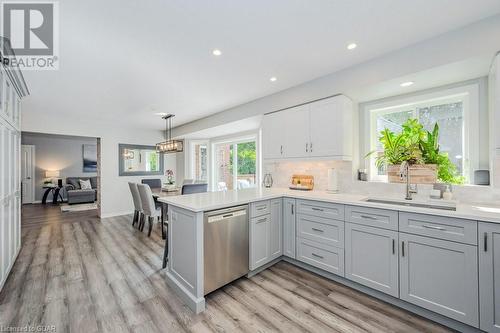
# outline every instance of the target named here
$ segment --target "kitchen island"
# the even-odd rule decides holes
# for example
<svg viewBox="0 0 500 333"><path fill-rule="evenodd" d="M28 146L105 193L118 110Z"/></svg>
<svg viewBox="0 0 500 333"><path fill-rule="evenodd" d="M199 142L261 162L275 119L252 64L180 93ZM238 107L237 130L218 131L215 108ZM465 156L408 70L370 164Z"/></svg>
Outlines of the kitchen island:
<svg viewBox="0 0 500 333"><path fill-rule="evenodd" d="M251 189L204 193L158 199L169 206L169 220L167 281L189 307L198 314L205 309L204 280L204 213L232 207L248 205L249 219L249 275L253 275L280 260L284 260L456 329L478 328L480 320L488 321L493 304L480 304L479 294L494 294L488 268L479 267L490 264L487 250L497 233L500 221L500 209L494 206L457 203L455 211L366 201L368 196L349 194L331 194L321 191L297 191L275 188L271 189L255 188ZM498 291L493 298L484 297L480 302L498 302ZM431 254L426 265L418 266L422 257ZM419 276L408 276L408 271Z"/></svg>

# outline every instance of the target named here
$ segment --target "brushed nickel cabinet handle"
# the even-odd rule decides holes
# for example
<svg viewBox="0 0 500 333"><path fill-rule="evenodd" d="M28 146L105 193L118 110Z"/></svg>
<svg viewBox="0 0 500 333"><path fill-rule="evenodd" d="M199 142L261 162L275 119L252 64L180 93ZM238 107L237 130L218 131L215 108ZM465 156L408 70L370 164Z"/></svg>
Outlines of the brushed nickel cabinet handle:
<svg viewBox="0 0 500 333"><path fill-rule="evenodd" d="M392 253L395 254L395 239L392 239Z"/></svg>
<svg viewBox="0 0 500 333"><path fill-rule="evenodd" d="M291 204L291 214L294 215L294 204Z"/></svg>
<svg viewBox="0 0 500 333"><path fill-rule="evenodd" d="M313 152L313 145L311 141L310 146L310 152Z"/></svg>
<svg viewBox="0 0 500 333"><path fill-rule="evenodd" d="M422 225L423 228L433 229L436 230L445 231L446 229L442 227L435 226L429 225Z"/></svg>
<svg viewBox="0 0 500 333"><path fill-rule="evenodd" d="M488 238L488 235L485 231L484 236L484 252L487 252L488 250L487 242Z"/></svg>
<svg viewBox="0 0 500 333"><path fill-rule="evenodd" d="M283 153L283 145L281 145L280 152L282 156Z"/></svg>
<svg viewBox="0 0 500 333"><path fill-rule="evenodd" d="M325 231L320 229L315 228L310 228L314 231L323 233Z"/></svg>
<svg viewBox="0 0 500 333"><path fill-rule="evenodd" d="M306 152L308 152L308 143L306 143Z"/></svg>
<svg viewBox="0 0 500 333"><path fill-rule="evenodd" d="M361 215L360 217L362 218L374 220L378 220L378 218L376 217L371 216L367 215Z"/></svg>
<svg viewBox="0 0 500 333"><path fill-rule="evenodd" d="M406 256L405 255L405 245L403 240L402 242L402 257Z"/></svg>
<svg viewBox="0 0 500 333"><path fill-rule="evenodd" d="M312 210L316 211L320 211L322 212L325 210L320 208L314 207L312 207Z"/></svg>
<svg viewBox="0 0 500 333"><path fill-rule="evenodd" d="M263 219L259 219L257 222L257 223L261 223L267 221L267 218L261 218Z"/></svg>
<svg viewBox="0 0 500 333"><path fill-rule="evenodd" d="M310 253L312 254L312 256L322 259L324 259L324 257L320 255L314 253Z"/></svg>

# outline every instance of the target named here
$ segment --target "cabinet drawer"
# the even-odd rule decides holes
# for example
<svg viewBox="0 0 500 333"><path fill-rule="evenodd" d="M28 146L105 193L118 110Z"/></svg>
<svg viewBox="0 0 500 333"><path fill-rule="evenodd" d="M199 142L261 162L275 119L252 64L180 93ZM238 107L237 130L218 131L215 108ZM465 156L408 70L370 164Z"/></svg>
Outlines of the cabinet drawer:
<svg viewBox="0 0 500 333"><path fill-rule="evenodd" d="M408 233L432 237L440 239L449 240L473 245L477 245L477 221L447 217L401 212L399 214L399 231Z"/></svg>
<svg viewBox="0 0 500 333"><path fill-rule="evenodd" d="M270 213L270 202L271 201L267 200L266 201L262 201L253 203L251 203L250 208L250 214L252 218L268 214Z"/></svg>
<svg viewBox="0 0 500 333"><path fill-rule="evenodd" d="M298 237L318 242L327 245L344 248L344 222L330 219L321 218L321 217L299 214L297 225Z"/></svg>
<svg viewBox="0 0 500 333"><path fill-rule="evenodd" d="M297 214L304 214L333 219L343 221L344 219L344 205L325 203L313 201L309 201L297 200Z"/></svg>
<svg viewBox="0 0 500 333"><path fill-rule="evenodd" d="M308 264L332 273L344 276L344 250L341 248L333 247L301 238L297 238L297 259Z"/></svg>
<svg viewBox="0 0 500 333"><path fill-rule="evenodd" d="M352 206L346 206L346 210L345 214L346 218L346 222L356 223L359 224L393 230L398 230L398 212L389 210L375 208Z"/></svg>

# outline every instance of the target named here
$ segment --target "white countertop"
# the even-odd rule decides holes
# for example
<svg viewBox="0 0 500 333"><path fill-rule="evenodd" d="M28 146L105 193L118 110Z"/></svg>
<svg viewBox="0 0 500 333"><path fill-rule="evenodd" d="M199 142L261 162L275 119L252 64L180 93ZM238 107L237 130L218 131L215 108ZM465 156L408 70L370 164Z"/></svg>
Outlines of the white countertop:
<svg viewBox="0 0 500 333"><path fill-rule="evenodd" d="M366 202L367 196L352 194L333 194L322 191L300 191L281 188L252 188L250 189L222 191L178 196L164 197L157 199L161 202L195 212L202 212L246 204L263 200L285 197L299 199L313 200L332 203L361 206L394 210L399 211L420 213L433 215L454 217L498 223L500 223L500 205L492 203L478 204L480 203L457 203L457 211L442 210L438 209L393 205L382 203ZM396 199L390 198L380 197L376 199ZM418 200L414 203L420 203Z"/></svg>

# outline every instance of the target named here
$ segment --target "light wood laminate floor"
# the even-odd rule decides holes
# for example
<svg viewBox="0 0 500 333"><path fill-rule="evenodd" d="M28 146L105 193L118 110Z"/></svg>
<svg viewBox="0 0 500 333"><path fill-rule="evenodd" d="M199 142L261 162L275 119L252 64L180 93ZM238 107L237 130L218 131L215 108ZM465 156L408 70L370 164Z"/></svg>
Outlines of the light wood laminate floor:
<svg viewBox="0 0 500 333"><path fill-rule="evenodd" d="M448 332L444 327L286 263L282 262L249 279L242 278L207 296L207 310L197 316L183 304L166 284L164 273L161 269L163 244L160 231L157 227L151 238L131 226L131 215L100 220L95 212L60 213L59 208L50 206L42 207L33 206L24 208L22 234L23 246L12 272L0 296L0 326L22 326L55 325L57 332L216 332L367 332Z"/></svg>

